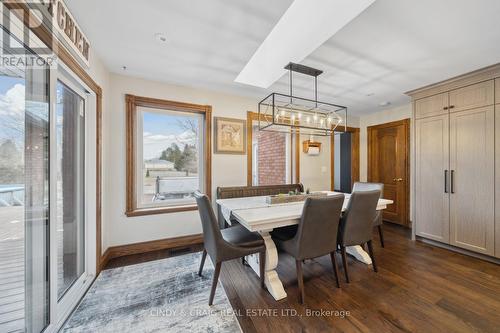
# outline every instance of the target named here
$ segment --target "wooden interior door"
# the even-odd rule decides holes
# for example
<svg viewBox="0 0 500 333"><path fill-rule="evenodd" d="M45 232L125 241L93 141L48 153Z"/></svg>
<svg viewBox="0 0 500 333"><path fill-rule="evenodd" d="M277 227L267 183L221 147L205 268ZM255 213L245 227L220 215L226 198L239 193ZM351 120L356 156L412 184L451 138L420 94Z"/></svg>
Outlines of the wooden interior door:
<svg viewBox="0 0 500 333"><path fill-rule="evenodd" d="M416 160L415 177L415 214L416 222L415 226L417 235L445 243L449 243L449 232L450 228L449 219L449 206L450 202L449 189L449 114L431 117L416 120L415 132L415 156Z"/></svg>
<svg viewBox="0 0 500 333"><path fill-rule="evenodd" d="M407 226L409 222L409 119L368 127L368 182L384 183L384 192L383 197L394 201L394 204L388 206L383 213L383 219L389 222L395 223Z"/></svg>
<svg viewBox="0 0 500 333"><path fill-rule="evenodd" d="M450 182L450 244L473 251L489 255L494 255L494 201L495 193L494 154L494 109L492 105L487 107L479 108L450 114L450 172L452 172Z"/></svg>

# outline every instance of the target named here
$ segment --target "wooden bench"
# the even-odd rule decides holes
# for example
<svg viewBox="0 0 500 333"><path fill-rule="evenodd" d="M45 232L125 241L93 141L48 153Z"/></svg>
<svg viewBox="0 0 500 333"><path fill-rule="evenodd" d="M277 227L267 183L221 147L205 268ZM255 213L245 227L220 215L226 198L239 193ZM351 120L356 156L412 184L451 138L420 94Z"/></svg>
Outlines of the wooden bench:
<svg viewBox="0 0 500 333"><path fill-rule="evenodd" d="M282 193L286 194L291 191L295 191L304 192L304 188L303 184L299 183L297 184L266 185L258 186L249 186L227 187L217 187L217 199L225 199L243 197L263 196L272 195L276 195ZM221 228L226 228L227 224L219 206L217 208L218 214L218 218L219 224Z"/></svg>

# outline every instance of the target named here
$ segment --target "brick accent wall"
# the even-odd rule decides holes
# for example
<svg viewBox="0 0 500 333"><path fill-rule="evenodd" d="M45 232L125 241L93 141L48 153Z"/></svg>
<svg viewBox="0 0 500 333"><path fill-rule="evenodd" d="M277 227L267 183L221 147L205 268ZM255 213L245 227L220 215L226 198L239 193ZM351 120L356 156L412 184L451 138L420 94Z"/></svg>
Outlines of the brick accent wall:
<svg viewBox="0 0 500 333"><path fill-rule="evenodd" d="M258 139L258 185L265 185L286 184L286 134L282 133L265 131L260 131Z"/></svg>

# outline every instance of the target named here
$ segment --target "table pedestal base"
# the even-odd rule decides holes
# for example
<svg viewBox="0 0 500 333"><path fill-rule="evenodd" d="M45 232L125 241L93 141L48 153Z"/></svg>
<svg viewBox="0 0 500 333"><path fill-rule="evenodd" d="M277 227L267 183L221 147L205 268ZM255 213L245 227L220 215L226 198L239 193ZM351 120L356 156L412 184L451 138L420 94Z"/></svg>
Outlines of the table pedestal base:
<svg viewBox="0 0 500 333"><path fill-rule="evenodd" d="M280 300L286 298L287 296L282 283L275 269L276 269L278 262L278 254L276 246L269 233L271 231L261 231L260 233L265 241L266 249L265 281L266 287L275 300ZM246 257L246 261L255 272L260 276L259 255L255 254Z"/></svg>
<svg viewBox="0 0 500 333"><path fill-rule="evenodd" d="M364 251L362 247L358 245L354 246L352 246L346 247L346 252L349 254L353 256L359 261L368 265L372 264L372 261L368 253Z"/></svg>
<svg viewBox="0 0 500 333"><path fill-rule="evenodd" d="M276 246L270 235L270 231L261 231L260 233L265 241L266 249L265 283L268 290L275 300L280 300L286 298L287 296L282 283L275 269L276 269L278 262L278 254ZM352 255L359 261L368 265L372 263L370 256L365 252L361 246L351 246L346 248L346 252ZM260 276L259 255L257 254L246 256L246 260L250 267Z"/></svg>

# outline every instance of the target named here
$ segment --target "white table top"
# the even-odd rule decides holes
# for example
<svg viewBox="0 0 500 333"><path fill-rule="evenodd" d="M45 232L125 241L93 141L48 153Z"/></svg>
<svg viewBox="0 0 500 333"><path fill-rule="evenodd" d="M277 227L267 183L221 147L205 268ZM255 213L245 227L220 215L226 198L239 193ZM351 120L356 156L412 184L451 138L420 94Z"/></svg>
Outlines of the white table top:
<svg viewBox="0 0 500 333"><path fill-rule="evenodd" d="M231 215L250 231L256 231L271 230L275 228L290 225L298 224L300 218L303 210L304 201L291 203L270 205L266 203L265 195L257 197L251 197L224 199L219 199L216 201L221 207L222 212L227 221ZM379 199L377 210L385 209L388 205L393 203L393 200ZM344 194L345 198L342 210L346 209L351 194ZM343 193L327 191L328 195L337 195Z"/></svg>

